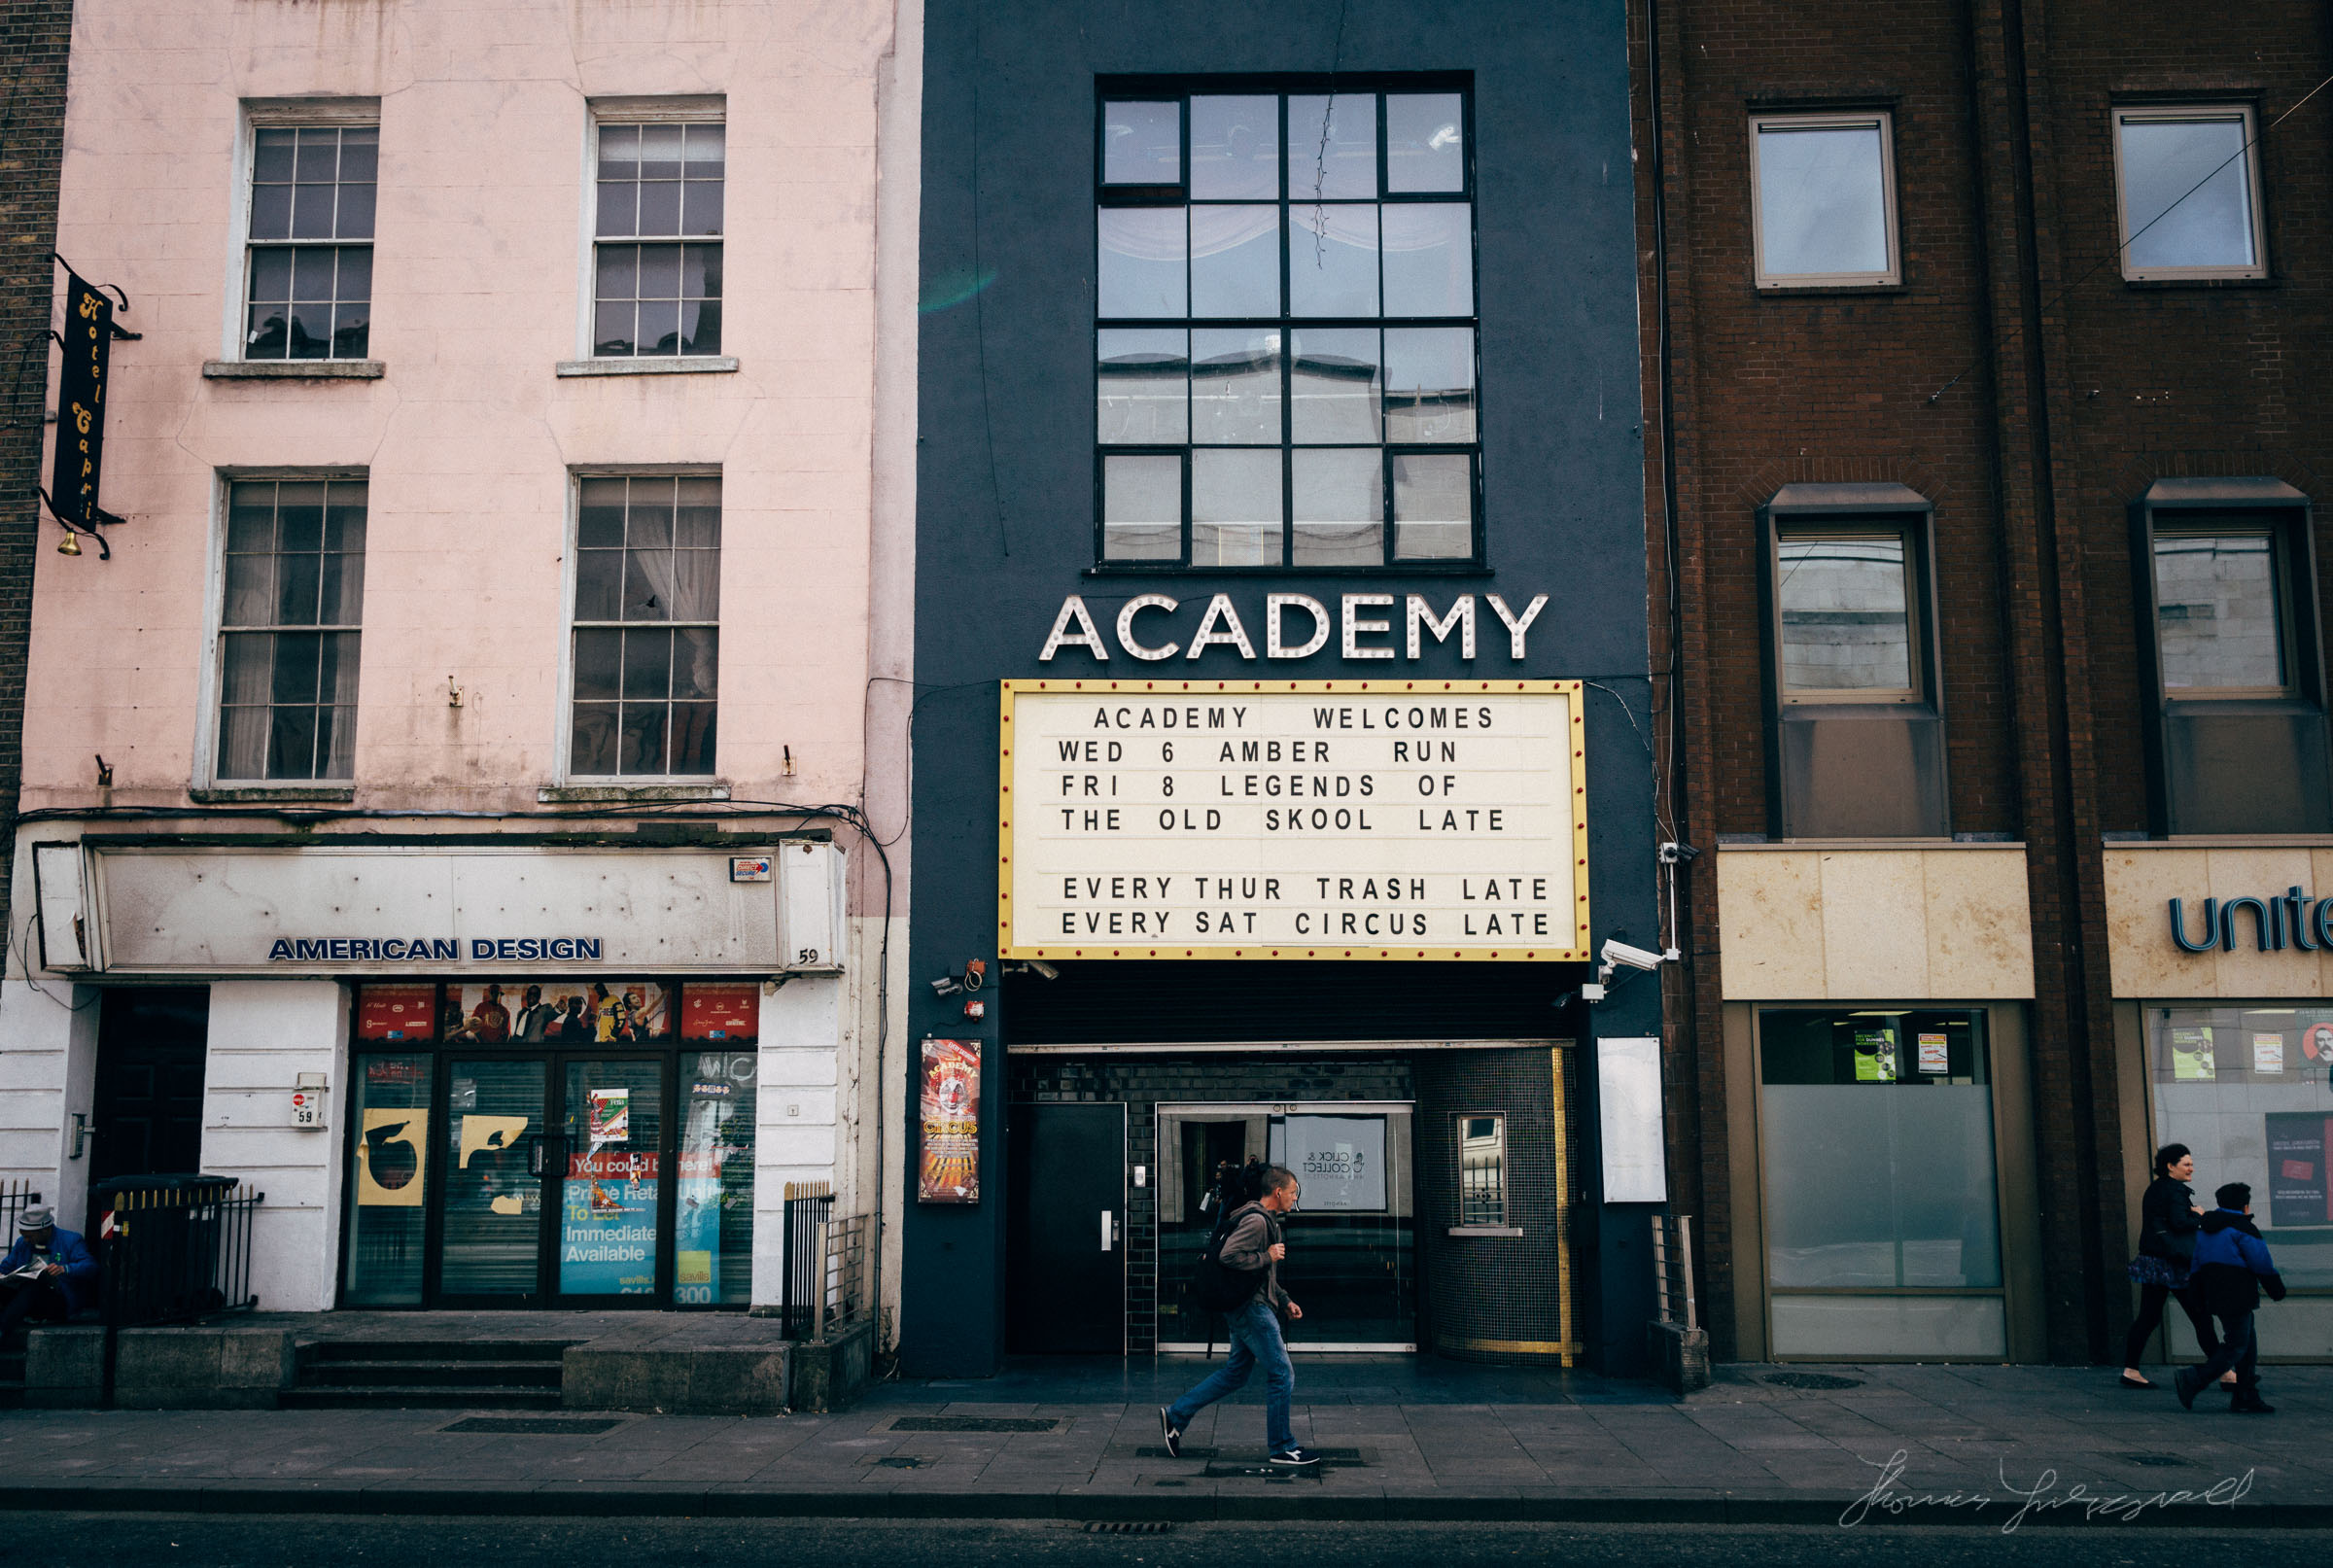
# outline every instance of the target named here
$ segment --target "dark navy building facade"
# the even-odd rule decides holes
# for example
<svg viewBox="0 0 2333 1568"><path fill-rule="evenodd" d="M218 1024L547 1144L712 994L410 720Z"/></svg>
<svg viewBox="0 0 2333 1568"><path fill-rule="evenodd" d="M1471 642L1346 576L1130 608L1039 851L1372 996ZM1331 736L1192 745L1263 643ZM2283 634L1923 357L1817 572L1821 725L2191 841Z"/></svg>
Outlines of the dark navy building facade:
<svg viewBox="0 0 2333 1568"><path fill-rule="evenodd" d="M1157 1353L1217 1337L1187 1296L1208 1177L1227 1160L1288 1163L1306 1183L1282 1279L1306 1308L1293 1350L1409 1349L1476 1359L1634 1369L1653 1306L1645 1204L1642 1183L1609 1193L1599 1092L1622 1040L1646 1063L1662 1029L1657 977L1621 968L1594 1003L1595 950L1611 937L1655 954L1668 945L1660 906L1649 714L1644 465L1627 67L1620 8L1570 0L1108 6L935 0L925 12L913 821L911 1056L899 1356L911 1375L985 1376L1013 1352ZM1658 1105L1637 1083L1626 1118L1658 1184ZM976 991L932 986L981 960Z"/></svg>

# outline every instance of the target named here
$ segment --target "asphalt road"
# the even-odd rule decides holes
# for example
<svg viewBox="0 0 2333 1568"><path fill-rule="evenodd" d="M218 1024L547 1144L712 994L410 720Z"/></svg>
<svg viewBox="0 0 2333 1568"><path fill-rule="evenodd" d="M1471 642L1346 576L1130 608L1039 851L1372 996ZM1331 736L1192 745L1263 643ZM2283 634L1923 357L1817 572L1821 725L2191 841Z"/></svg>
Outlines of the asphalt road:
<svg viewBox="0 0 2333 1568"><path fill-rule="evenodd" d="M1053 1565L1128 1564L1150 1568L1468 1568L1474 1564L1562 1563L1567 1568L1645 1568L1655 1563L1713 1568L1846 1568L1900 1564L2058 1568L2319 1568L2333 1558L2333 1532L2162 1530L2111 1526L2028 1526L2004 1537L1997 1528L1735 1528L1664 1526L1178 1524L1163 1535L1097 1535L1078 1523L919 1523L851 1520L692 1520L170 1516L13 1513L0 1521L10 1560L135 1565L139 1568L511 1568L538 1564L575 1568L1049 1568Z"/></svg>

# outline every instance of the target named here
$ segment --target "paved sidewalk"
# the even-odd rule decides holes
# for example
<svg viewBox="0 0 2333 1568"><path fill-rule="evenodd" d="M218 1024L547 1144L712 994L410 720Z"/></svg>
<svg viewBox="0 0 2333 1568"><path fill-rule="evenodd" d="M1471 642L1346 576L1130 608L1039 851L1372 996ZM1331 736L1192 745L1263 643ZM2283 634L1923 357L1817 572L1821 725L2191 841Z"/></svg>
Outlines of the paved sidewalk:
<svg viewBox="0 0 2333 1568"><path fill-rule="evenodd" d="M1202 1518L1409 1518L1832 1522L1862 1497L1868 1521L2002 1526L2032 1500L2024 1523L2082 1523L2089 1499L2124 1498L2115 1515L2229 1526L2333 1525L2333 1368L2274 1368L2265 1380L2279 1415L2237 1418L2213 1392L2185 1413L2169 1393L2122 1393L2110 1369L1902 1366L1721 1369L1718 1385L1682 1403L1643 1383L1395 1358L1301 1359L1297 1433L1338 1460L1301 1480L1244 1474L1263 1460L1259 1392L1203 1412L1176 1461L1160 1450L1156 1408L1204 1373L1201 1359L1017 1362L994 1380L884 1383L851 1412L754 1419L449 1411L11 1412L0 1416L0 1507L340 1513Z"/></svg>

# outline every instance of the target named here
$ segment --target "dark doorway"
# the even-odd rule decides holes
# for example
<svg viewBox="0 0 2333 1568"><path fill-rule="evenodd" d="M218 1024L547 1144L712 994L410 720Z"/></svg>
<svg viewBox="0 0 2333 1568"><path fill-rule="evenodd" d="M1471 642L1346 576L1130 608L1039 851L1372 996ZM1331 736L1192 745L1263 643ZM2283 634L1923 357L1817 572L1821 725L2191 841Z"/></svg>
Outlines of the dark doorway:
<svg viewBox="0 0 2333 1568"><path fill-rule="evenodd" d="M192 1172L199 1170L209 993L206 987L109 990L102 993L93 1104L89 1176L92 1183L123 1175Z"/></svg>
<svg viewBox="0 0 2333 1568"><path fill-rule="evenodd" d="M1126 1257L1127 1108L1123 1103L1035 1102L1011 1105L1008 1120L1007 1242L1008 1345L1017 1353L1124 1353L1126 1348Z"/></svg>

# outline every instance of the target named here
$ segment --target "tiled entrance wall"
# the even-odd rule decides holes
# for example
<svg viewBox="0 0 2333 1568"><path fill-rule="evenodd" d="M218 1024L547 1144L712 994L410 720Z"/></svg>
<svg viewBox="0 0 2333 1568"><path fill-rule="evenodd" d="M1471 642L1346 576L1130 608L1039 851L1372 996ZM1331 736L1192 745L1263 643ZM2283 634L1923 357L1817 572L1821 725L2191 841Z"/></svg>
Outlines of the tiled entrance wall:
<svg viewBox="0 0 2333 1568"><path fill-rule="evenodd" d="M1407 1100L1414 1098L1410 1059L1392 1054L1340 1057L1277 1054L1259 1059L1221 1054L1064 1057L1021 1054L1007 1058L1008 1102L1077 1100L1126 1103L1128 1110L1129 1163L1158 1172L1157 1109L1159 1103ZM1155 1353L1159 1276L1156 1177L1150 1185L1129 1191L1125 1232L1128 1254L1127 1342L1130 1354ZM1168 1269L1188 1267L1189 1259L1169 1259Z"/></svg>

